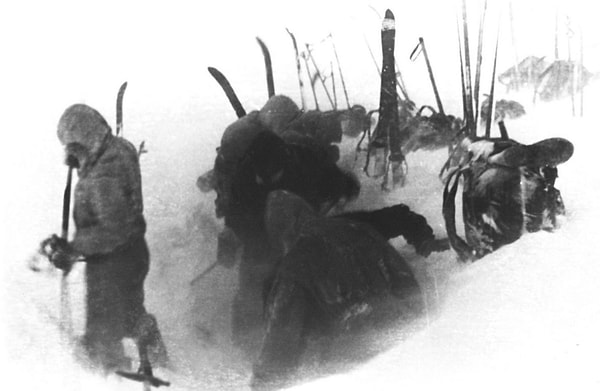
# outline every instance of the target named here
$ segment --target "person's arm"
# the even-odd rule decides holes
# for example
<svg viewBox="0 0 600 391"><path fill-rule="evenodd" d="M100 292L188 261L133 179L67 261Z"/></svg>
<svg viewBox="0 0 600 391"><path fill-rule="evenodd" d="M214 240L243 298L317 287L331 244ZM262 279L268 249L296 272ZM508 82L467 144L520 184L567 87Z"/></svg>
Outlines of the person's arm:
<svg viewBox="0 0 600 391"><path fill-rule="evenodd" d="M432 229L429 225L425 217L410 210L409 207L403 204L398 204L393 206L373 211L361 211L345 213L335 217L341 217L363 222L370 225L384 237L389 240L398 236L403 236L408 244L413 245L419 254L426 256L433 251L440 251L450 248L446 239L436 240Z"/></svg>
<svg viewBox="0 0 600 391"><path fill-rule="evenodd" d="M141 224L141 217L132 202L132 194L128 195L125 187L118 177L103 176L94 180L87 189L86 199L81 207L88 208L85 212L91 214L88 216L90 224L78 227L73 240L70 244L74 250L87 256L97 254L109 253L127 242L132 238L142 233L144 228Z"/></svg>

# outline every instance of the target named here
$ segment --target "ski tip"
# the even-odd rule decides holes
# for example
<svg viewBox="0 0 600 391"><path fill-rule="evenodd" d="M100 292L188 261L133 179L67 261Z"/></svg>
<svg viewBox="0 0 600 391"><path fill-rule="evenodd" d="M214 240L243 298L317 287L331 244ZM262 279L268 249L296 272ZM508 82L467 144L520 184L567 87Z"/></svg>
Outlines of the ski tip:
<svg viewBox="0 0 600 391"><path fill-rule="evenodd" d="M382 23L382 30L394 30L395 28L395 19L393 14L391 10L387 9L385 15L384 19Z"/></svg>
<svg viewBox="0 0 600 391"><path fill-rule="evenodd" d="M265 46L264 42L261 38L257 36L256 39L258 43L261 47Z"/></svg>
<svg viewBox="0 0 600 391"><path fill-rule="evenodd" d="M124 82L119 89L119 95L123 95L125 92L126 87L127 89L127 82Z"/></svg>
<svg viewBox="0 0 600 391"><path fill-rule="evenodd" d="M385 13L384 19L388 19L395 20L395 18L393 12L389 9L387 9Z"/></svg>

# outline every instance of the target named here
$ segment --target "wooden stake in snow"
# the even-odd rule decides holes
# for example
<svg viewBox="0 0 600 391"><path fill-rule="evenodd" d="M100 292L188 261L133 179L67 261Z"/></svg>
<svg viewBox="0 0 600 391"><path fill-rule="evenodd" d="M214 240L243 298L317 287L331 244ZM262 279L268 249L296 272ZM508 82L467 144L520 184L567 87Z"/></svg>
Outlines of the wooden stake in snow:
<svg viewBox="0 0 600 391"><path fill-rule="evenodd" d="M352 108L351 107L349 100L346 86L345 81L342 70L337 51L334 39L332 34L330 33L331 42L335 57L337 64L343 90L348 109Z"/></svg>
<svg viewBox="0 0 600 391"><path fill-rule="evenodd" d="M431 82L439 114L445 115L442 103L437 87L428 55L423 38L419 36L419 43L412 53L410 58L414 61L418 55L417 49L418 51L419 47L423 53L425 60L428 72L429 77Z"/></svg>
<svg viewBox="0 0 600 391"><path fill-rule="evenodd" d="M579 74L579 78L578 82L580 90L580 116L583 117L584 109L584 81L583 62L584 58L583 37L583 32L580 27L580 55Z"/></svg>
<svg viewBox="0 0 600 391"><path fill-rule="evenodd" d="M337 98L337 94L335 80L335 75L332 61L330 61L331 76L332 86L333 95L334 103L334 110L337 110L338 106Z"/></svg>
<svg viewBox="0 0 600 391"><path fill-rule="evenodd" d="M554 54L555 56L555 60L556 62L559 58L558 37L559 33L558 35L559 26L558 28L559 22L559 12L557 7L555 17L555 50Z"/></svg>
<svg viewBox="0 0 600 391"><path fill-rule="evenodd" d="M292 40L295 53L295 57L297 70L297 74L299 85L301 101L303 111L306 110L306 105L304 97L304 88L303 81L301 75L301 66L298 48L296 39L294 35L290 30L286 28L286 30L290 36Z"/></svg>
<svg viewBox="0 0 600 391"><path fill-rule="evenodd" d="M512 44L514 52L514 56L515 82L517 92L520 88L520 79L519 60L518 51L515 32L514 23L514 16L513 12L512 1L509 1L509 15L511 32L511 36ZM529 66L529 71L528 80L532 80L532 71L533 67Z"/></svg>
<svg viewBox="0 0 600 391"><path fill-rule="evenodd" d="M317 97L316 92L314 87L314 83L311 82L312 78L308 61L307 57L308 53L304 52L302 54L303 59L305 63L305 66L308 77L309 82L315 103L315 106L316 110L319 110L319 106Z"/></svg>
<svg viewBox="0 0 600 391"><path fill-rule="evenodd" d="M478 36L477 60L476 66L475 87L474 95L475 117L474 122L476 127L478 126L480 109L479 104L479 97L480 81L482 60L483 38L485 19L487 7L487 0L485 0L483 9L482 14L480 18L480 22Z"/></svg>
<svg viewBox="0 0 600 391"><path fill-rule="evenodd" d="M494 97L495 81L498 48L499 36L499 26L498 30L496 42L492 75L491 85L489 99L489 109L487 114L486 122L485 137L490 138L491 129L491 125L494 119L495 105Z"/></svg>
<svg viewBox="0 0 600 391"><path fill-rule="evenodd" d="M469 40L468 23L466 4L466 0L462 0L462 7L463 30L464 48L464 70L465 74L466 108L466 117L467 128L471 137L476 137L476 125L474 122L474 117L473 100L471 71L470 60Z"/></svg>
<svg viewBox="0 0 600 391"><path fill-rule="evenodd" d="M573 34L571 27L570 19L571 18L567 17L567 39L568 61L569 65L571 69L570 92L571 104L572 112L572 116L576 116L575 100L576 100L575 96L576 92L576 82L577 78L576 74L577 70L577 65L572 61L571 42Z"/></svg>
<svg viewBox="0 0 600 391"><path fill-rule="evenodd" d="M325 83L325 81L312 54L309 44L306 44L306 52L308 57L310 57L312 63L315 69L316 74L318 77L330 103L333 108L335 108L335 106L333 100Z"/></svg>

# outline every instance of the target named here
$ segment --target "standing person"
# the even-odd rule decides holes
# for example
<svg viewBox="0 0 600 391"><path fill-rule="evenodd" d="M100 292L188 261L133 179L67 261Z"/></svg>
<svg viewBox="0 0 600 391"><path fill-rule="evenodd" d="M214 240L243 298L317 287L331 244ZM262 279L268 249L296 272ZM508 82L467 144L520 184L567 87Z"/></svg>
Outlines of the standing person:
<svg viewBox="0 0 600 391"><path fill-rule="evenodd" d="M144 281L149 269L149 253L145 239L146 222L144 218L140 168L137 151L133 145L125 139L113 136L110 127L100 113L87 105L77 104L68 108L59 120L57 135L66 152L66 164L77 169L79 178L74 193L74 205L73 214L76 230L73 240L68 242L55 236L51 240L50 261L59 268L69 271L75 259L86 261L85 275L87 286L87 313L85 333L82 339L83 348L91 362L106 371L129 368L122 344L122 339L128 337L147 345L151 362L166 365L167 355L155 317L147 312L144 306Z"/></svg>

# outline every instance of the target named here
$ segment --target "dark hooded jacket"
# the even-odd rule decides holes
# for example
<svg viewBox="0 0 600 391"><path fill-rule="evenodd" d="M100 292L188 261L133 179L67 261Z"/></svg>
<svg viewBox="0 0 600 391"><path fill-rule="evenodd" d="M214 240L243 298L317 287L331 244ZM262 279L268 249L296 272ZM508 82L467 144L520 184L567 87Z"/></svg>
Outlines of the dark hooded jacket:
<svg viewBox="0 0 600 391"><path fill-rule="evenodd" d="M279 190L269 194L265 218L270 240L281 256L265 303L266 333L260 355L253 367L253 386L277 384L295 372L307 344L307 335L339 335L348 331L371 329L392 324L405 315L419 315L422 309L421 291L411 269L385 238L367 224L340 217L331 218L318 216L306 202L292 193Z"/></svg>

